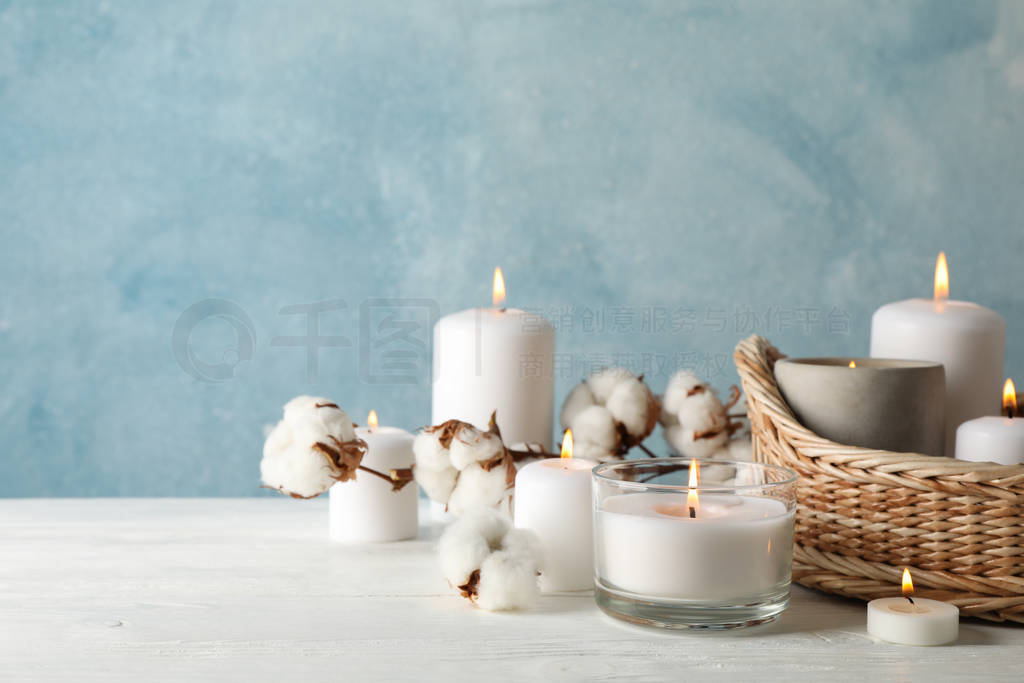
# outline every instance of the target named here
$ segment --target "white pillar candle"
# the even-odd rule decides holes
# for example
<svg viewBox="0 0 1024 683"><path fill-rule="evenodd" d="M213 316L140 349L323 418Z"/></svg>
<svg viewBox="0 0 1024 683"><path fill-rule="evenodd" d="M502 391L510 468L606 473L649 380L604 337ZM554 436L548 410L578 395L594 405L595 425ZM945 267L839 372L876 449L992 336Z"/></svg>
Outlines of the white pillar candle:
<svg viewBox="0 0 1024 683"><path fill-rule="evenodd" d="M871 333L871 356L878 358L913 359L939 362L944 365L946 393L944 451L947 456L953 457L957 427L965 421L981 416L997 414L999 405L998 392L1002 377L1006 338L1006 324L1003 318L992 310L973 303L948 300L948 275L944 254L940 254L936 270L935 295L933 299L911 299L882 306L873 315Z"/></svg>
<svg viewBox="0 0 1024 683"><path fill-rule="evenodd" d="M699 601L746 601L756 596L776 593L789 587L794 529L794 515L783 502L771 498L734 495L701 494L694 518L689 518L686 504L668 505L664 493L635 493L607 497L598 512L600 532L598 543L599 562L603 581L615 589L643 596Z"/></svg>
<svg viewBox="0 0 1024 683"><path fill-rule="evenodd" d="M889 642L906 645L927 646L940 645L954 641L958 638L959 618L959 611L956 606L935 600L913 597L894 597L872 600L867 605L867 629L870 634L878 638ZM912 594L909 571L904 570L904 587L909 586Z"/></svg>
<svg viewBox="0 0 1024 683"><path fill-rule="evenodd" d="M593 533L592 529L591 472L596 463L585 459L571 457L571 432L567 431L563 451L568 457L544 459L528 464L519 471L516 477L514 499L514 527L533 530L540 539L544 556L540 580L541 589L546 592L593 589Z"/></svg>
<svg viewBox="0 0 1024 683"><path fill-rule="evenodd" d="M354 481L340 482L332 485L329 494L330 539L339 542L385 542L416 538L418 526L418 490L415 482L409 482L399 491L394 491L391 483L364 471L359 471ZM371 412L370 426L356 428L356 436L367 443L368 449L361 464L386 475L392 470L411 467L415 460L412 450L413 437L409 432L395 427L376 426L376 414Z"/></svg>
<svg viewBox="0 0 1024 683"><path fill-rule="evenodd" d="M1003 399L1004 417L987 416L968 421L959 426L956 436L956 458L964 460L982 462L993 462L1007 465L1024 464L1024 418L1016 415L1016 397L1012 381L1008 378L1004 386Z"/></svg>
<svg viewBox="0 0 1024 683"><path fill-rule="evenodd" d="M498 424L505 444L536 443L550 449L554 411L554 328L543 318L521 310L500 308L504 300L504 282L499 282L500 270L495 270L495 308L480 308L463 311L443 317L434 327L432 425L451 419L458 419L486 429L492 412L496 411Z"/></svg>

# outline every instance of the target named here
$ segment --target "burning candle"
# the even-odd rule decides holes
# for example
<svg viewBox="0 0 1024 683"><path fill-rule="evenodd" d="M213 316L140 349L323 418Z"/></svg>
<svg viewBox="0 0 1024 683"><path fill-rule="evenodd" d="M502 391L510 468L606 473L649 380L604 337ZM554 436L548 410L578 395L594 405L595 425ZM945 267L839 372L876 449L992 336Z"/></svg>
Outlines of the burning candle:
<svg viewBox="0 0 1024 683"><path fill-rule="evenodd" d="M594 470L595 560L598 605L611 615L634 622L677 628L682 626L722 628L772 621L788 605L794 529L796 473L770 465L716 461L681 463L676 458L602 464Z"/></svg>
<svg viewBox="0 0 1024 683"><path fill-rule="evenodd" d="M871 336L871 356L882 358L900 358L925 360L942 363L945 369L945 455L953 457L956 431L960 424L977 417L996 414L998 410L998 391L1002 378L1006 338L1006 324L1004 319L992 310L973 303L949 300L949 274L945 254L940 253L936 266L933 299L912 299L884 305L873 314Z"/></svg>
<svg viewBox="0 0 1024 683"><path fill-rule="evenodd" d="M553 383L554 329L545 319L521 310L505 308L505 283L500 268L495 268L493 284L493 308L476 308L448 315L439 320L434 329L432 425L454 418L471 423L486 430L492 412L496 411L497 423L506 444L536 443L547 449L551 446L553 413Z"/></svg>
<svg viewBox="0 0 1024 683"><path fill-rule="evenodd" d="M329 495L330 538L335 542L382 542L402 540L416 537L418 526L418 496L416 482L410 482L396 492L390 482L364 472L359 472L355 481L341 482L332 485ZM401 429L379 425L376 411L370 411L366 426L355 429L356 436L366 442L368 449L361 464L385 474L394 469L410 468L414 462L412 450L413 435Z"/></svg>
<svg viewBox="0 0 1024 683"><path fill-rule="evenodd" d="M564 436L560 458L548 458L528 464L518 472L515 483L514 522L517 528L533 530L540 539L544 555L540 586L545 592L589 589L593 587L593 544L591 498L591 471L596 464L589 460L572 457L572 432L568 429Z"/></svg>
<svg viewBox="0 0 1024 683"><path fill-rule="evenodd" d="M992 462L1008 465L1024 463L1024 420L1017 413L1017 404L1014 383L1008 378L1004 384L1003 395L1003 417L991 416L977 418L964 423L958 428L956 438L956 458L964 460L982 462Z"/></svg>
<svg viewBox="0 0 1024 683"><path fill-rule="evenodd" d="M957 607L940 601L913 597L914 590L911 575L908 569L904 569L902 583L902 597L881 598L869 602L867 608L867 629L870 634L880 639L899 644L923 646L940 645L954 641L958 638L959 612Z"/></svg>

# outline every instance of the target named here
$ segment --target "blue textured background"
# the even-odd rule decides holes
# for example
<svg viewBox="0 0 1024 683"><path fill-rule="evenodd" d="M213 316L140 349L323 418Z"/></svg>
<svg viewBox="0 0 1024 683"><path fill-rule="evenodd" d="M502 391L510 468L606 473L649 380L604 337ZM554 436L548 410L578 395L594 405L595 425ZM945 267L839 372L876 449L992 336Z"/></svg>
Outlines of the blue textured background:
<svg viewBox="0 0 1024 683"><path fill-rule="evenodd" d="M262 425L277 418L280 404L298 392L332 395L358 419L375 406L386 422L412 428L429 418L429 385L369 383L359 376L359 304L370 297L428 297L445 313L488 301L491 267L504 265L513 305L569 310L559 324L558 350L578 361L558 382L559 399L587 365L609 362L617 352L657 360L650 382L659 391L675 365L697 365L723 388L736 379L726 360L736 340L756 328L795 354L866 353L870 312L883 302L929 293L935 253L948 251L954 297L982 302L1007 316L1011 335L1007 370L1024 380L1024 298L1019 271L1024 248L1024 4L948 2L794 3L517 1L387 2L0 2L0 495L255 495ZM201 382L183 371L173 356L171 332L185 308L208 297L235 301L252 319L256 353L227 382ZM274 336L302 334L304 318L279 314L282 306L343 298L349 307L322 315L323 333L344 336L354 345L321 349L315 382L307 381L305 351L273 345ZM190 341L199 358L230 358L235 333L222 319L210 318L196 327ZM642 320L667 311L673 324L652 332ZM589 329L596 310L604 331Z"/></svg>

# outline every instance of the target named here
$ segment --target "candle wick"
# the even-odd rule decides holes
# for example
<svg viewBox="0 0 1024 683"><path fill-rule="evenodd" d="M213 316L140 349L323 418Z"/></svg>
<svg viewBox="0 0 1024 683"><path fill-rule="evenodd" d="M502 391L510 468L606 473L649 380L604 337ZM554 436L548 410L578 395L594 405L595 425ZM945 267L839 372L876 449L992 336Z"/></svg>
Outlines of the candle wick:
<svg viewBox="0 0 1024 683"><path fill-rule="evenodd" d="M915 604L912 598L913 597L907 596L903 596L909 601L911 605L915 605Z"/></svg>
<svg viewBox="0 0 1024 683"><path fill-rule="evenodd" d="M689 518L693 519L694 518L696 517L696 512L694 507L690 505L689 510Z"/></svg>
<svg viewBox="0 0 1024 683"><path fill-rule="evenodd" d="M508 310L507 309L506 307L501 307L500 309L499 307L499 312L504 313Z"/></svg>

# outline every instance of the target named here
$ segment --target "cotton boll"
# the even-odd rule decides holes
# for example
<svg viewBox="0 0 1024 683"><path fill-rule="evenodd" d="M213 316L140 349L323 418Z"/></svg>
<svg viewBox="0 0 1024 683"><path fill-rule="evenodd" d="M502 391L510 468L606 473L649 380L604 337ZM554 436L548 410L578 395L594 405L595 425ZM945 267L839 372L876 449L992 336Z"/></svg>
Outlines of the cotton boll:
<svg viewBox="0 0 1024 683"><path fill-rule="evenodd" d="M717 395L712 389L708 388L689 397L683 402L678 414L679 423L685 427L699 433L723 428L726 423L725 410Z"/></svg>
<svg viewBox="0 0 1024 683"><path fill-rule="evenodd" d="M417 466L413 468L414 478L430 499L441 504L446 504L454 489L458 475L458 471L451 467L445 467L441 469L433 469L422 467L417 462Z"/></svg>
<svg viewBox="0 0 1024 683"><path fill-rule="evenodd" d="M335 481L328 463L323 454L302 445L293 444L279 452L265 455L261 462L261 477L265 485L283 492L307 498L316 496L327 490Z"/></svg>
<svg viewBox="0 0 1024 683"><path fill-rule="evenodd" d="M704 384L696 374L688 370L680 370L673 375L669 382L662 400L663 410L669 414L675 414L679 412L683 402L690 394L693 389Z"/></svg>
<svg viewBox="0 0 1024 683"><path fill-rule="evenodd" d="M441 569L446 579L455 587L465 584L473 572L480 568L486 558L493 550L488 539L474 528L460 527L457 519L442 534L438 547Z"/></svg>
<svg viewBox="0 0 1024 683"><path fill-rule="evenodd" d="M314 411L317 404L331 404L333 403L329 398L300 395L292 399L285 404L283 410L284 420L292 425L296 424Z"/></svg>
<svg viewBox="0 0 1024 683"><path fill-rule="evenodd" d="M473 427L463 427L451 442L449 453L452 466L459 470L463 470L471 463L488 461L502 454L504 449L501 439L495 434L491 432L483 432Z"/></svg>
<svg viewBox="0 0 1024 683"><path fill-rule="evenodd" d="M650 391L644 383L636 378L631 377L617 384L607 400L606 407L615 421L623 424L629 434L635 438L642 439L648 435L654 426L653 416L656 420L656 404Z"/></svg>
<svg viewBox="0 0 1024 683"><path fill-rule="evenodd" d="M571 426L573 420L579 412L588 407L597 404L594 395L587 383L583 382L575 386L567 396L562 405L560 416L560 423L563 431Z"/></svg>
<svg viewBox="0 0 1024 683"><path fill-rule="evenodd" d="M291 445L293 438L291 427L283 420L275 425L265 436L265 440L263 450L263 458L275 457L281 454L287 447Z"/></svg>
<svg viewBox="0 0 1024 683"><path fill-rule="evenodd" d="M681 443L676 444L680 451L685 457L694 458L710 458L725 445L728 437L724 430L710 437L695 438L697 432L693 430L684 428L682 431Z"/></svg>
<svg viewBox="0 0 1024 683"><path fill-rule="evenodd" d="M535 571L539 571L543 566L543 555L541 542L534 531L527 529L517 529L513 528L506 533L501 543L502 548L519 561L533 566Z"/></svg>
<svg viewBox="0 0 1024 683"><path fill-rule="evenodd" d="M536 568L529 563L520 562L507 551L497 551L486 558L480 568L480 578L477 590L476 603L480 608L491 611L501 611L521 609L528 607L534 602L539 593L538 580Z"/></svg>
<svg viewBox="0 0 1024 683"><path fill-rule="evenodd" d="M421 431L415 437L413 443L413 451L416 463L416 469L444 470L451 467L449 451L441 445L440 432Z"/></svg>
<svg viewBox="0 0 1024 683"><path fill-rule="evenodd" d="M587 378L586 382L592 393L596 404L605 404L617 384L628 379L635 379L634 375L624 368L607 368L599 371Z"/></svg>
<svg viewBox="0 0 1024 683"><path fill-rule="evenodd" d="M449 511L456 515L461 515L466 510L477 507L493 507L499 504L505 496L508 486L506 478L508 473L503 465L499 465L487 471L477 463L472 463L460 471L455 487L448 500Z"/></svg>
<svg viewBox="0 0 1024 683"><path fill-rule="evenodd" d="M575 445L586 443L601 447L610 452L615 450L619 442L619 436L616 428L615 419L607 408L595 405L582 410L575 418L570 425L574 435Z"/></svg>

